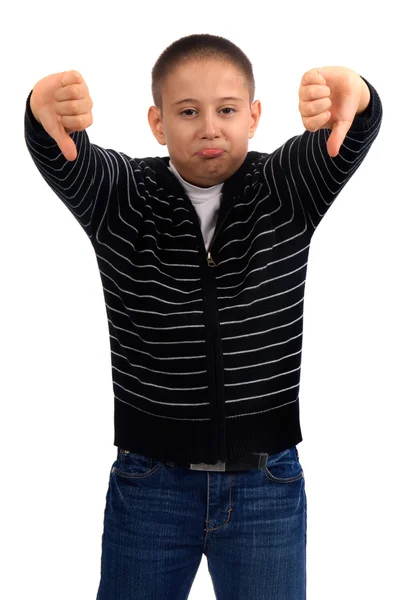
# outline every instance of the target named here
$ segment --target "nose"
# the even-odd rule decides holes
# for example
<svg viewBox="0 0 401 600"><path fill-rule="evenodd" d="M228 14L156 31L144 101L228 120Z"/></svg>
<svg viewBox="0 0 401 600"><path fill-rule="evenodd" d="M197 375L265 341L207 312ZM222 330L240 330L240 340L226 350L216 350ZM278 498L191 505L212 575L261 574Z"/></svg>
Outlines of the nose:
<svg viewBox="0 0 401 600"><path fill-rule="evenodd" d="M215 115L207 112L204 116L201 122L201 137L205 139L213 139L219 136L219 130Z"/></svg>

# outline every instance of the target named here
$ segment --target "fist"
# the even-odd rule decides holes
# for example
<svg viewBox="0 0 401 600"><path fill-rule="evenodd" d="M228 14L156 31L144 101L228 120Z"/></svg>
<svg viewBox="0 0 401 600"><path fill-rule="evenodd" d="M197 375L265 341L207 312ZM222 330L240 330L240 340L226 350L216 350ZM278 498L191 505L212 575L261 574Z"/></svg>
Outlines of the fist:
<svg viewBox="0 0 401 600"><path fill-rule="evenodd" d="M304 75L299 90L299 109L304 127L309 131L314 132L321 128L332 128L328 123L330 119L331 115L330 109L332 104L330 98L331 90L326 84L324 77L318 72L318 69L314 69Z"/></svg>
<svg viewBox="0 0 401 600"><path fill-rule="evenodd" d="M77 156L77 149L74 142L69 134L78 131L82 131L93 124L92 109L93 105L88 88L81 74L75 70L71 70L50 75L38 81L34 86L30 101L31 108L35 118L55 141L66 159L70 161L75 160Z"/></svg>
<svg viewBox="0 0 401 600"><path fill-rule="evenodd" d="M307 130L314 132L322 128L331 129L331 133L327 141L327 152L332 157L337 156L356 115L363 111L370 101L370 92L368 86L356 71L342 66L328 66L317 69L312 69L303 75L299 92L299 108L304 126Z"/></svg>

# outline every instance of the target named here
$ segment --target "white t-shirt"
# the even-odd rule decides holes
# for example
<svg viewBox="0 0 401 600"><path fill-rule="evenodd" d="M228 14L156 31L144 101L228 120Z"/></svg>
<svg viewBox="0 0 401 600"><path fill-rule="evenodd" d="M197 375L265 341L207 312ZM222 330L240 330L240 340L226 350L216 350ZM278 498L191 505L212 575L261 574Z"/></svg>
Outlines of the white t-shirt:
<svg viewBox="0 0 401 600"><path fill-rule="evenodd" d="M223 183L206 188L202 188L189 183L183 179L170 160L169 168L181 183L184 188L187 195L190 199L199 217L202 233L207 251L213 236L217 220L222 194Z"/></svg>

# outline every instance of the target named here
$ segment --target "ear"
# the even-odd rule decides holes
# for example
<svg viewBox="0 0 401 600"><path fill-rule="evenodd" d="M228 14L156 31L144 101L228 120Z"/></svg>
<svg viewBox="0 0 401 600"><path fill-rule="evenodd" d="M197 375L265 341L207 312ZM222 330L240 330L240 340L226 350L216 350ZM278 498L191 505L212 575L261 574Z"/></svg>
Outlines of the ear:
<svg viewBox="0 0 401 600"><path fill-rule="evenodd" d="M249 138L253 137L257 128L260 119L261 113L261 104L259 100L255 100L251 105L250 118L249 134Z"/></svg>
<svg viewBox="0 0 401 600"><path fill-rule="evenodd" d="M155 106L151 106L148 111L148 121L151 128L153 134L157 140L161 145L166 145L165 135L164 134L163 123L162 119L161 110Z"/></svg>

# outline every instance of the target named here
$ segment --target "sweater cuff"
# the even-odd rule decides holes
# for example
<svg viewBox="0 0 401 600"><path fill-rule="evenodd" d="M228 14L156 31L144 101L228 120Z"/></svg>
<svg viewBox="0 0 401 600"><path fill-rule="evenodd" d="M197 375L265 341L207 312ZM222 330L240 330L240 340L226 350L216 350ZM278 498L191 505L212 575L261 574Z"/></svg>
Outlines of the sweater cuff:
<svg viewBox="0 0 401 600"><path fill-rule="evenodd" d="M349 131L365 131L374 126L378 119L381 119L382 115L382 104L379 95L375 89L362 75L361 77L369 87L370 93L370 102L363 112L358 115L355 115L353 122Z"/></svg>

